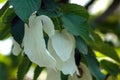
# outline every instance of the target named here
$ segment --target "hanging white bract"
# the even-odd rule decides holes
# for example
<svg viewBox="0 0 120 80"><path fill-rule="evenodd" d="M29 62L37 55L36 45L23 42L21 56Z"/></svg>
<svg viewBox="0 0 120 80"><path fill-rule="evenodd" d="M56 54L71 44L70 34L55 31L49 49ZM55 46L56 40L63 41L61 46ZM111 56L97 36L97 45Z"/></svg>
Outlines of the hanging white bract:
<svg viewBox="0 0 120 80"><path fill-rule="evenodd" d="M54 34L54 26L51 19L48 17L44 15L39 16L33 15L31 16L30 16L29 20L29 24L25 24L25 32L23 40L23 45L25 54L26 54L31 61L35 63L41 67L49 67L54 68L56 64L56 63L55 59L54 59L46 48L45 39L44 41L43 33L43 29L48 35L49 36L55 35ZM16 52L15 54L17 54Z"/></svg>
<svg viewBox="0 0 120 80"><path fill-rule="evenodd" d="M19 44L13 39L13 47L12 51L15 56L18 56L22 50Z"/></svg>
<svg viewBox="0 0 120 80"><path fill-rule="evenodd" d="M54 26L52 20L48 17L44 15L39 16L33 15L31 16L30 16L28 24L25 24L25 32L22 44L24 49L24 52L28 57L31 61L35 63L41 67L47 67L48 71L48 73L47 80L61 80L60 77L60 71L61 71L66 75L71 75L71 76L76 72L78 72L78 70L75 64L74 53L75 55L75 40L73 35L69 33L66 29L61 30L63 31L55 30L54 31ZM15 55L18 55L21 49L18 44L16 45L17 42L16 41L14 48L15 49L19 51L17 51L13 50ZM43 30L49 37L48 42L47 47L48 45L48 49L46 48L46 44L43 36ZM17 48L19 49L16 49Z"/></svg>
<svg viewBox="0 0 120 80"><path fill-rule="evenodd" d="M68 74L73 75L73 74L77 69L75 63L74 55L75 47L75 40L73 36L74 35L71 35L68 31L64 29L64 30L61 31L61 32L57 30L56 30L54 35L51 37L50 38L48 42L48 49L51 54L56 60L57 62L56 69L63 72L64 74Z"/></svg>

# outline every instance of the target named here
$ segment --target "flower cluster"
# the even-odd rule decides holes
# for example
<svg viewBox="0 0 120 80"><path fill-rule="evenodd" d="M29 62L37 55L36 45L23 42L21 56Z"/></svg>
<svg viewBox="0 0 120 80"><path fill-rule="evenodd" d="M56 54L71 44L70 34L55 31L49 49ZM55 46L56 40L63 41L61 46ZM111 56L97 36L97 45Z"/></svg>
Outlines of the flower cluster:
<svg viewBox="0 0 120 80"><path fill-rule="evenodd" d="M48 17L44 15L39 16L33 15L31 16L30 16L28 24L25 24L25 32L23 40L21 44L24 50L23 51L28 57L31 61L35 63L41 67L46 67L48 75L47 76L47 80L61 80L60 76L60 72L61 70L63 74L67 75L74 76L75 73L79 72L77 66L75 64L74 54L75 48L75 40L73 35L69 33L66 29L60 30L62 31L56 30L54 29L54 25L51 19ZM14 40L13 54L16 55L18 55L20 53L21 49L20 45ZM44 32L48 35L49 39L48 40L47 45L46 45L44 37L44 33L42 32ZM69 80L73 80L71 77ZM78 80L77 78L76 80Z"/></svg>

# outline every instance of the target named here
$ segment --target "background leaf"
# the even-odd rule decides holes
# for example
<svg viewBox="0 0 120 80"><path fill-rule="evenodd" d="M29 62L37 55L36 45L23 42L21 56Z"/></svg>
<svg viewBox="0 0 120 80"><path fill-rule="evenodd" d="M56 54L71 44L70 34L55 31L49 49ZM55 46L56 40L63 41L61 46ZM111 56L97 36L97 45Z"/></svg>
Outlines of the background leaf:
<svg viewBox="0 0 120 80"><path fill-rule="evenodd" d="M109 45L103 42L99 36L100 35L98 35L94 33L92 35L94 39L91 43L91 41L88 41L88 45L92 48L96 50L109 57L113 59L118 62L120 62L120 59L118 55L114 49L112 49L114 48Z"/></svg>
<svg viewBox="0 0 120 80"><path fill-rule="evenodd" d="M34 76L33 80L37 80L38 76L39 76L43 69L43 67L40 67L37 65L34 71Z"/></svg>
<svg viewBox="0 0 120 80"><path fill-rule="evenodd" d="M68 14L63 16L62 17L62 23L64 28L65 28L71 33L77 36L79 36L84 39L84 40L89 39L89 26L86 19L82 17L72 14Z"/></svg>
<svg viewBox="0 0 120 80"><path fill-rule="evenodd" d="M23 80L25 75L29 69L32 63L28 58L27 56L24 56L22 62L19 67L18 70L17 79L19 80Z"/></svg>
<svg viewBox="0 0 120 80"><path fill-rule="evenodd" d="M119 66L116 64L112 62L106 60L102 60L100 63L102 68L106 70L107 70L108 73L114 76L118 76L117 75L120 71Z"/></svg>
<svg viewBox="0 0 120 80"><path fill-rule="evenodd" d="M7 2L1 10L0 13L0 40L2 40L8 38L10 35L11 22L14 17L15 17L15 13L14 13L13 9L9 8L8 4ZM2 14L2 15L1 16L1 14Z"/></svg>
<svg viewBox="0 0 120 80"><path fill-rule="evenodd" d="M88 52L88 50L86 42L81 38L79 37L74 38L76 39L76 46L79 51L80 52L84 55L86 55Z"/></svg>
<svg viewBox="0 0 120 80"><path fill-rule="evenodd" d="M24 22L21 20L16 16L13 20L12 22L12 26L11 31L12 35L16 41L20 44L21 44L24 36Z"/></svg>
<svg viewBox="0 0 120 80"><path fill-rule="evenodd" d="M9 0L10 5L12 5L15 12L20 18L21 19L25 22L27 22L28 19L31 14L39 9L41 4L41 0Z"/></svg>
<svg viewBox="0 0 120 80"><path fill-rule="evenodd" d="M88 54L84 56L85 59L87 63L88 67L93 75L96 79L97 80L105 80L105 76L100 70L99 64L95 56L94 57L94 53L90 50L89 50Z"/></svg>
<svg viewBox="0 0 120 80"><path fill-rule="evenodd" d="M41 5L42 5L40 9L38 10L37 14L40 15L46 15L50 17L58 17L63 14L59 11L59 8L57 4L56 4L54 0L43 0Z"/></svg>
<svg viewBox="0 0 120 80"><path fill-rule="evenodd" d="M87 19L89 18L89 15L87 11L83 6L75 4L65 4L67 5L62 5L61 9L64 14L66 14L70 13L78 15Z"/></svg>
<svg viewBox="0 0 120 80"><path fill-rule="evenodd" d="M6 66L5 64L0 62L0 79L3 80L8 80L8 76Z"/></svg>

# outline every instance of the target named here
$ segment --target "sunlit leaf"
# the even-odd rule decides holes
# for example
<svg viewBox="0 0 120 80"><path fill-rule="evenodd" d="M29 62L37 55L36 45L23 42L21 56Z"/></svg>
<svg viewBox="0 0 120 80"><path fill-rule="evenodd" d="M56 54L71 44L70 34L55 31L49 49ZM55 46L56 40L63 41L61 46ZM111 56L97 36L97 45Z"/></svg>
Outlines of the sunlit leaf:
<svg viewBox="0 0 120 80"><path fill-rule="evenodd" d="M118 55L112 47L102 41L100 37L96 34L94 32L93 36L94 40L92 42L88 41L88 45L92 48L96 50L109 57L113 59L118 62L120 62L120 59Z"/></svg>
<svg viewBox="0 0 120 80"><path fill-rule="evenodd" d="M0 0L0 3L3 3L4 2L8 0Z"/></svg>
<svg viewBox="0 0 120 80"><path fill-rule="evenodd" d="M117 76L119 72L119 66L116 64L112 62L105 60L103 60L100 62L102 67L103 68L108 71L108 73L114 76Z"/></svg>
<svg viewBox="0 0 120 80"><path fill-rule="evenodd" d="M0 40L2 40L8 38L10 36L11 21L12 21L12 19L15 17L15 15L12 9L11 8L8 8L8 4L5 5L5 7L2 8L2 11L0 11L1 14L0 14ZM1 15L2 14L2 15Z"/></svg>
<svg viewBox="0 0 120 80"><path fill-rule="evenodd" d="M0 10L0 18L2 16L4 12L8 9L9 5L7 1L2 8Z"/></svg>

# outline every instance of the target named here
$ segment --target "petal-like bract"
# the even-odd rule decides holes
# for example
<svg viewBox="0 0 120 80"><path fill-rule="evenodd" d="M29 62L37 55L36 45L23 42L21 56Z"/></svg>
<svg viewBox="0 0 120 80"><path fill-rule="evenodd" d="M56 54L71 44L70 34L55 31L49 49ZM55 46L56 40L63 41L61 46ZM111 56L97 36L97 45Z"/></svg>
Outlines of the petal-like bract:
<svg viewBox="0 0 120 80"><path fill-rule="evenodd" d="M52 45L56 53L61 59L61 60L65 61L70 58L70 56L72 52L75 42L73 37L74 36L69 33L64 29L63 31L62 29L62 32L56 30L55 33L54 37L53 35L51 39L52 41Z"/></svg>
<svg viewBox="0 0 120 80"><path fill-rule="evenodd" d="M19 44L13 39L13 47L12 51L15 56L18 56L20 53L22 49L21 48Z"/></svg>
<svg viewBox="0 0 120 80"><path fill-rule="evenodd" d="M61 71L65 74L71 74L72 75L77 69L76 65L75 64L74 54L75 46L75 41L73 36L69 34L66 30L61 31L63 32L56 31L56 34L49 39L48 42L48 49L51 54L56 60L57 61L56 68ZM68 48L67 49L66 51L66 46L67 47L70 47ZM58 49L61 48L60 50ZM57 47L57 51L56 49ZM64 58L66 59L63 59Z"/></svg>
<svg viewBox="0 0 120 80"><path fill-rule="evenodd" d="M25 24L25 32L23 40L23 44L25 53L29 58L31 61L37 64L41 67L49 67L54 68L56 64L56 61L55 60L51 55L46 48L45 39L44 41L43 35L43 31L42 27L43 29L41 18L39 15L38 17L34 15L32 15L29 19L29 25Z"/></svg>
<svg viewBox="0 0 120 80"><path fill-rule="evenodd" d="M42 22L43 28L43 29L47 34L49 37L50 37L55 34L54 25L52 21L48 16L42 15L41 14L40 18Z"/></svg>

